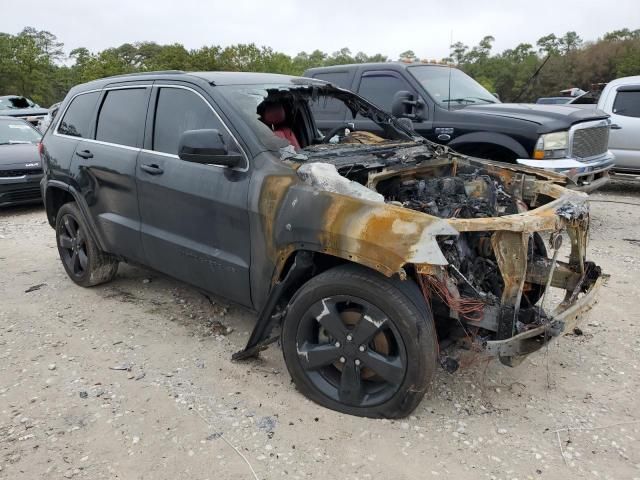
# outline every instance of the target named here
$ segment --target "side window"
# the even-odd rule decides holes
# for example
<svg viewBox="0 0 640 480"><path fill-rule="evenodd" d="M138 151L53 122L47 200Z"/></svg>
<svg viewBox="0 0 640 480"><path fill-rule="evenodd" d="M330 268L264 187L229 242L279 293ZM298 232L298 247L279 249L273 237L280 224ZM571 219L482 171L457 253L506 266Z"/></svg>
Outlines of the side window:
<svg viewBox="0 0 640 480"><path fill-rule="evenodd" d="M350 88L351 84L351 79L352 75L347 71L333 71L331 72L321 73L315 74L313 78L321 80L326 81L335 85L342 88Z"/></svg>
<svg viewBox="0 0 640 480"><path fill-rule="evenodd" d="M365 98L383 110L390 112L394 95L401 90L413 91L406 81L393 75L383 74L377 74L373 75L365 75L361 79L358 91L359 95Z"/></svg>
<svg viewBox="0 0 640 480"><path fill-rule="evenodd" d="M205 101L193 92L185 89L164 87L159 90L155 114L152 150L177 155L179 140L182 133L189 130L206 129L218 129L228 146L231 147L232 141L223 125Z"/></svg>
<svg viewBox="0 0 640 480"><path fill-rule="evenodd" d="M132 88L130 89L119 89L107 91L98 116L96 131L96 140L122 145L135 147L139 146L144 128L147 108L147 90L143 88Z"/></svg>
<svg viewBox="0 0 640 480"><path fill-rule="evenodd" d="M613 113L619 115L640 118L640 89L632 91L618 91L613 106Z"/></svg>
<svg viewBox="0 0 640 480"><path fill-rule="evenodd" d="M91 133L89 130L96 103L100 94L99 92L91 92L93 93L81 94L75 97L66 111L60 123L57 131L61 134L66 135L83 138L88 138Z"/></svg>

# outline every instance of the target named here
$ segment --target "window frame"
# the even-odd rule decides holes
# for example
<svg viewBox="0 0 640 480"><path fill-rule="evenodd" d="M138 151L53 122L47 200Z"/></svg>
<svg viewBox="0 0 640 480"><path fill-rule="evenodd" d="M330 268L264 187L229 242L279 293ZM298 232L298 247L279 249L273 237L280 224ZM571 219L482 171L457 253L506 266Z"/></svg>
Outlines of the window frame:
<svg viewBox="0 0 640 480"><path fill-rule="evenodd" d="M149 154L153 154L170 158L180 159L178 155L154 150L152 149L156 115L160 90L164 88L170 88L186 90L191 92L198 96L212 112L234 143L239 153L244 157L245 163L244 167L236 167L230 168L222 165L210 164L206 166L241 172L247 172L249 169L249 157L236 136L232 131L213 105L204 95L194 88L186 85L175 83L165 83L160 79L158 83L154 83L151 93L150 104L148 109L144 143L141 151Z"/></svg>
<svg viewBox="0 0 640 480"><path fill-rule="evenodd" d="M401 81L404 82L407 87L407 91L413 94L416 99L419 99L420 97L413 86L410 83L404 76L393 70L367 70L362 72L355 93L371 102L388 113L392 113L390 110L386 110L380 105L376 103L371 99L364 96L360 93L360 89L364 80L367 78L376 77L392 77ZM392 96L392 103L393 101L393 94Z"/></svg>
<svg viewBox="0 0 640 480"><path fill-rule="evenodd" d="M149 83L144 83L100 88L79 92L72 97L64 107L63 111L56 116L53 135L78 141L84 141L97 144L108 145L166 157L179 159L178 155L161 152L146 148L153 132L155 114L157 103L157 96L160 88L175 88L188 90L199 96L212 111L234 142L240 153L244 157L245 163L244 167L236 167L230 168L222 165L210 164L208 166L221 169L242 172L248 172L250 163L249 157L241 143L227 124L211 103L205 96L194 88L181 84L169 83L165 80L156 80ZM149 88L150 90L142 142L140 147L134 147L95 140L98 106L102 104L106 91L121 89L142 88ZM58 132L59 127L73 101L79 96L96 92L102 94L98 99L92 113L90 128L91 138L77 137L64 134Z"/></svg>
<svg viewBox="0 0 640 480"><path fill-rule="evenodd" d="M69 101L60 115L58 110L58 114L54 120L55 122L55 128L52 133L56 136L73 139L78 141L87 140L92 140L95 135L95 129L96 111L97 107L100 102L102 89L95 89L76 93ZM91 113L91 118L89 128L88 137L79 137L59 132L59 128L69 109L75 100L82 95L92 94L93 93L98 93L98 97Z"/></svg>
<svg viewBox="0 0 640 480"><path fill-rule="evenodd" d="M615 111L616 106L616 102L621 94L634 93L640 96L640 86L620 86L616 91L611 106L611 112L615 115L627 118L633 118L640 119L640 114L636 116L637 115L629 115L621 113Z"/></svg>
<svg viewBox="0 0 640 480"><path fill-rule="evenodd" d="M101 114L109 95L112 91L127 90L143 90L145 95L144 104L144 111L142 116L143 122L146 122L148 111L152 85L150 84L130 84L132 85L113 87L106 87L101 91L101 95L98 101L94 116L92 136L90 139L99 144L115 146L127 149L134 149L138 150L142 148L144 141L144 136L146 128L146 124L143 124L136 140L136 145L130 145L97 139L99 120Z"/></svg>

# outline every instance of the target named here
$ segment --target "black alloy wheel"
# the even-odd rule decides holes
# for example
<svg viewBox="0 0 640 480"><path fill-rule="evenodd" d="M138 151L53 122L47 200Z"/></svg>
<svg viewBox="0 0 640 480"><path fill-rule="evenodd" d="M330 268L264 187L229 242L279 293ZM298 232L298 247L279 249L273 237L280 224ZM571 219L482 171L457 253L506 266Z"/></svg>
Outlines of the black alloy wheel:
<svg viewBox="0 0 640 480"><path fill-rule="evenodd" d="M78 222L71 214L67 214L62 217L59 229L63 230L58 232L58 244L61 258L65 265L67 270L77 277L81 277L86 273L88 266L88 260L86 240L86 236Z"/></svg>
<svg viewBox="0 0 640 480"><path fill-rule="evenodd" d="M398 330L380 309L364 299L340 295L320 299L311 306L300 322L296 336L297 352L301 364L312 384L325 395L346 405L361 407L377 405L391 398L402 384L406 371L407 360L405 348Z"/></svg>
<svg viewBox="0 0 640 480"><path fill-rule="evenodd" d="M334 410L354 415L378 418L398 418L408 415L417 406L429 387L437 364L437 340L431 312L415 282L390 278L355 264L345 264L320 273L301 287L291 300L282 327L282 347L287 367L299 391L318 404Z"/></svg>
<svg viewBox="0 0 640 480"><path fill-rule="evenodd" d="M56 234L56 241L60 257L65 270L69 276L76 284L86 287L97 285L111 280L116 274L119 263L117 258L99 249L92 237L78 207L73 201L62 206L57 213L55 230Z"/></svg>

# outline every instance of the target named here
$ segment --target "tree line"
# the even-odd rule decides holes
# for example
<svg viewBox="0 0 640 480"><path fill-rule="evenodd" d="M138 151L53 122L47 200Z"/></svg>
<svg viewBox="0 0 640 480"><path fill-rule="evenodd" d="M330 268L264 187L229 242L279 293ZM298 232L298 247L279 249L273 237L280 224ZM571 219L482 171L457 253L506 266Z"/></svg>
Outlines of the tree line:
<svg viewBox="0 0 640 480"><path fill-rule="evenodd" d="M27 27L15 35L0 32L0 95L17 94L26 96L45 106L61 100L73 85L102 77L126 73L173 69L191 71L254 71L299 75L311 67L370 62L383 62L393 60L382 54L369 55L362 52L353 54L348 47L332 53L316 50L291 56L264 46L260 47L252 43L226 46L214 45L189 50L180 44L161 45L154 42L128 43L94 53L85 48L76 48L66 55L63 44L50 32ZM611 31L595 41L584 42L575 31L559 36L550 34L540 38L535 45L523 43L499 53L493 53L494 36L486 36L475 46L470 47L458 41L452 45L449 57L437 60L419 59L411 49L401 53L398 59L405 62L428 61L453 65L469 74L504 101L531 101L540 96L557 95L560 89L578 87L588 90L592 84L606 82L621 76L640 74L640 29ZM532 79L544 61L544 68Z"/></svg>

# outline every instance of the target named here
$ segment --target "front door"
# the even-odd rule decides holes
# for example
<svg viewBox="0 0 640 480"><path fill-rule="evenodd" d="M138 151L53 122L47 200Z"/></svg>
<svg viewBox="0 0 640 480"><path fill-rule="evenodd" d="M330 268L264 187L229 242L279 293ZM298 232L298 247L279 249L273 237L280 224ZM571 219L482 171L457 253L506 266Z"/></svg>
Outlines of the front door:
<svg viewBox="0 0 640 480"><path fill-rule="evenodd" d="M138 159L137 177L143 246L147 264L155 269L246 306L251 306L249 277L250 247L248 205L249 172L247 164L237 169L187 162L178 158L178 144L181 134L187 130L216 129L222 134L230 153L241 153L242 150L209 101L195 88L177 85L154 86L144 148Z"/></svg>
<svg viewBox="0 0 640 480"><path fill-rule="evenodd" d="M392 71L386 71L377 70L373 71L367 71L362 74L358 88L358 94L388 113L391 113L393 101L397 92L402 91L407 91L412 94L414 100L422 100L414 89L398 72ZM355 130L365 130L380 135L384 132L381 127L371 120L358 114L354 121ZM425 135L426 131L431 128L431 122L427 120L428 112L426 108L419 108L420 112L423 118L413 122L413 127L419 135Z"/></svg>

